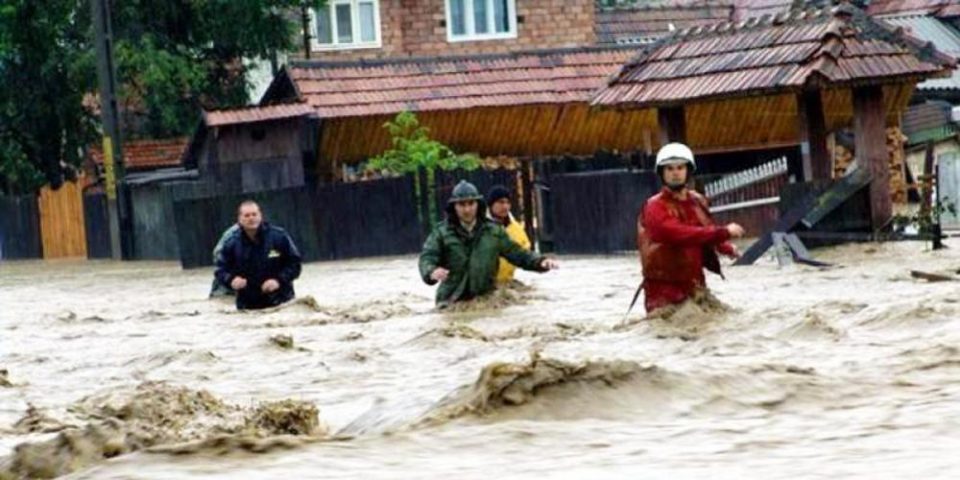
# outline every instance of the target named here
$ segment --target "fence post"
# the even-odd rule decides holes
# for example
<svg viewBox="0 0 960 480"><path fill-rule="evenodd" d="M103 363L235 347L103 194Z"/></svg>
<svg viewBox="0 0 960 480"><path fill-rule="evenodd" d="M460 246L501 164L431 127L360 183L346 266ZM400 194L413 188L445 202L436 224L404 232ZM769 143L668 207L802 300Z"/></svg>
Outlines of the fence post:
<svg viewBox="0 0 960 480"><path fill-rule="evenodd" d="M428 180L427 170L421 166L417 171L417 186L416 190L419 196L418 201L419 218L421 223L421 228L422 238L426 238L431 233L432 222L430 216L430 198L429 189L433 187Z"/></svg>
<svg viewBox="0 0 960 480"><path fill-rule="evenodd" d="M523 201L523 215L526 232L533 246L537 244L536 231L533 227L534 225L533 216L534 212L533 207L533 196L532 192L533 186L533 160L529 159L523 159L520 163L523 194L522 203Z"/></svg>

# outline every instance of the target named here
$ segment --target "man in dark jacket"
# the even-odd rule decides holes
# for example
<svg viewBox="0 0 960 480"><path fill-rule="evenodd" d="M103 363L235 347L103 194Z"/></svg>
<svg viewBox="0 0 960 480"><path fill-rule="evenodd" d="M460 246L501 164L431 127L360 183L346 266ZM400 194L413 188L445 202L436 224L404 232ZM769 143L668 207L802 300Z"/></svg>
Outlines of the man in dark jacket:
<svg viewBox="0 0 960 480"><path fill-rule="evenodd" d="M281 304L294 298L293 281L300 276L301 268L301 257L294 243L284 229L270 225L263 221L259 205L252 201L245 201L238 207L238 224L240 228L227 239L217 259L216 277L218 281L231 287L236 292L236 304L238 309L263 309Z"/></svg>
<svg viewBox="0 0 960 480"><path fill-rule="evenodd" d="M462 180L454 189L447 208L447 219L437 226L425 242L419 262L419 268L423 281L430 286L440 282L436 297L438 305L443 306L453 302L468 300L494 291L500 257L525 270L545 272L558 267L557 262L526 250L511 240L501 226L489 220L482 213L487 210L482 197L475 186Z"/></svg>

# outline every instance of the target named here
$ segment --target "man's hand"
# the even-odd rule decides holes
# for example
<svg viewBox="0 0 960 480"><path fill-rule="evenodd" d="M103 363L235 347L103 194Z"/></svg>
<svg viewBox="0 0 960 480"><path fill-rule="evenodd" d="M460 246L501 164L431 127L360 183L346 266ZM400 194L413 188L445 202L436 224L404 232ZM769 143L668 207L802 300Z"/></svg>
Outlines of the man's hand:
<svg viewBox="0 0 960 480"><path fill-rule="evenodd" d="M238 276L233 278L230 285L233 290L238 291L243 290L247 285L247 280L242 277Z"/></svg>
<svg viewBox="0 0 960 480"><path fill-rule="evenodd" d="M547 271L554 270L558 269L560 265L556 259L548 258L544 258L541 262L541 267Z"/></svg>
<svg viewBox="0 0 960 480"><path fill-rule="evenodd" d="M280 289L280 285L278 281L274 279L269 279L264 282L261 287L262 291L267 294L275 292Z"/></svg>
<svg viewBox="0 0 960 480"><path fill-rule="evenodd" d="M731 223L726 225L726 229L730 234L731 238L740 238L744 235L745 231L743 227L736 223Z"/></svg>
<svg viewBox="0 0 960 480"><path fill-rule="evenodd" d="M741 257L741 253L739 249L736 245L731 245L731 251L730 251L728 256L733 259L735 260L740 258Z"/></svg>
<svg viewBox="0 0 960 480"><path fill-rule="evenodd" d="M448 278L449 274L449 270L445 269L441 267L438 267L431 273L430 278L433 280L443 282Z"/></svg>

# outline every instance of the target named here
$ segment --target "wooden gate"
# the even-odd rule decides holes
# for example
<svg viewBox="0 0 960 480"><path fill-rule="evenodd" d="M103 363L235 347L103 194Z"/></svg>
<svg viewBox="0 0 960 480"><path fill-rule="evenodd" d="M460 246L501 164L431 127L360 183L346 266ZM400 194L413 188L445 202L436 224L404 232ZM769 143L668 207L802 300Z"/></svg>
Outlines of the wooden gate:
<svg viewBox="0 0 960 480"><path fill-rule="evenodd" d="M39 197L40 226L43 249L43 255L45 259L80 257L86 258L87 254L81 181L76 182L65 182L59 189L54 190L47 186L42 188Z"/></svg>
<svg viewBox="0 0 960 480"><path fill-rule="evenodd" d="M770 230L776 223L779 217L780 190L788 183L788 172L787 157L782 157L754 168L726 176L705 186L706 193L711 202L711 211L716 221L720 224L735 222L740 224L747 230L747 236L760 236Z"/></svg>

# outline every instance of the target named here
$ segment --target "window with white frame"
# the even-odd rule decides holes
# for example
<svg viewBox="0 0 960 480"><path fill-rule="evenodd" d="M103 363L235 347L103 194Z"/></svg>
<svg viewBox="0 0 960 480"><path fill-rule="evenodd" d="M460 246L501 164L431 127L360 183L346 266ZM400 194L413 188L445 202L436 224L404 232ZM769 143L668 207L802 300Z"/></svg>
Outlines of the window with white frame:
<svg viewBox="0 0 960 480"><path fill-rule="evenodd" d="M462 41L513 38L517 37L516 0L446 0L448 41Z"/></svg>
<svg viewBox="0 0 960 480"><path fill-rule="evenodd" d="M313 13L313 22L312 42L314 50L346 49L357 48L376 48L381 46L379 0L327 0L326 5Z"/></svg>

